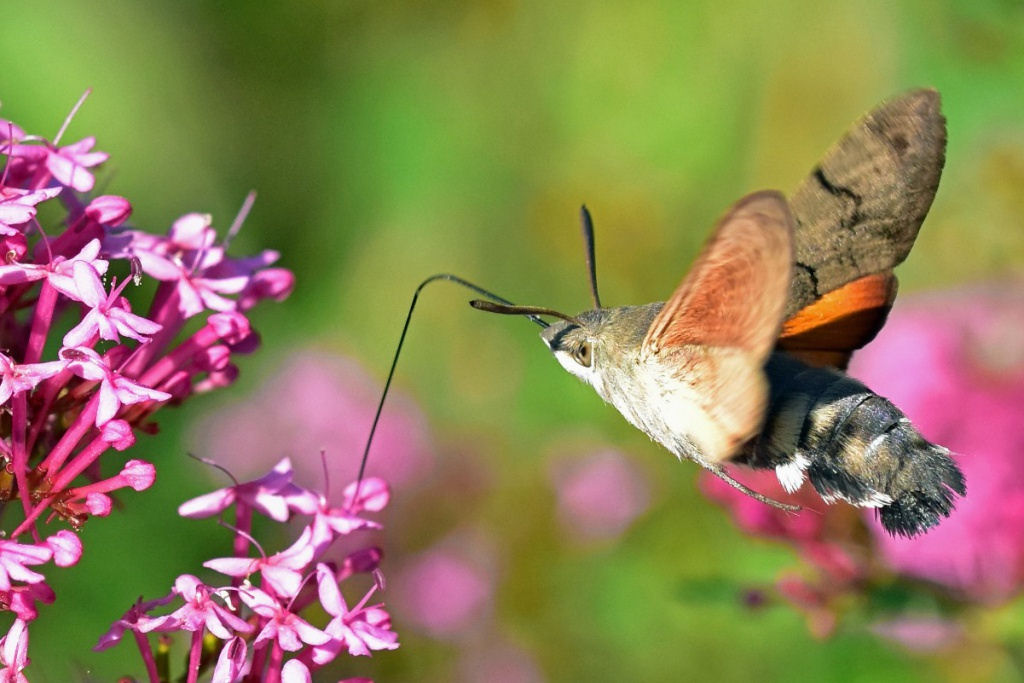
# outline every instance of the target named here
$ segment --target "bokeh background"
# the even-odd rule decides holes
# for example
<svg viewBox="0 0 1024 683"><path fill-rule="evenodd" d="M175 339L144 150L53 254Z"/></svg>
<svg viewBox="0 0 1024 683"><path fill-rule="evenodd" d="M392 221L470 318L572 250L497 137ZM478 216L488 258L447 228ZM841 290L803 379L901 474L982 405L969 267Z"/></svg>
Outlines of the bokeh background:
<svg viewBox="0 0 1024 683"><path fill-rule="evenodd" d="M241 476L256 475L285 454L305 463L304 484L316 485L321 447L332 463L335 488L354 477L363 439L414 287L429 274L452 271L514 300L576 312L589 303L577 226L577 207L585 201L596 219L600 286L606 306L659 300L675 287L721 210L755 188L791 189L850 123L883 99L915 85L939 88L950 127L947 165L937 199L909 261L899 270L904 295L1020 276L1024 261L1024 4L1016 0L825 3L807 0L781 2L359 1L252 3L47 0L3 6L1 115L51 137L80 93L94 89L65 140L92 134L111 156L103 189L132 199L135 225L160 232L185 211L207 211L225 229L250 188L260 197L233 251L277 248L299 281L292 300L256 313L265 347L244 362L237 385L160 415L161 434L140 440L134 451L158 464L158 484L83 531L86 553L80 565L54 577L59 600L32 630L33 681L106 680L141 668L129 644L100 654L88 649L138 595L163 595L175 576L227 551L228 534L214 525L176 518L176 505L224 480L184 456L187 450L228 463ZM962 648L920 655L873 634L854 616L824 640L810 635L803 616L785 605L748 599L798 560L787 547L746 536L696 490L696 470L661 451L550 359L527 322L473 312L460 288L438 283L425 291L412 326L373 463L392 479L396 491L382 538L388 601L403 645L333 675L372 675L377 681L1022 680L1020 660L999 648L972 659Z"/></svg>

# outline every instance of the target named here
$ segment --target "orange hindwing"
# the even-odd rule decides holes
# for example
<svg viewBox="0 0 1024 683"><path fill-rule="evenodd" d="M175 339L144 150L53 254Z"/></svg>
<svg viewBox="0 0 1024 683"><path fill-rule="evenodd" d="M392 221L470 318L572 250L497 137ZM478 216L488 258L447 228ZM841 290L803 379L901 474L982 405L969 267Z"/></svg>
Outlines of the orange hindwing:
<svg viewBox="0 0 1024 683"><path fill-rule="evenodd" d="M884 324L896 295L897 280L890 270L862 277L828 293L798 312L784 323L777 347L812 365L845 368L853 351L860 348L872 340Z"/></svg>

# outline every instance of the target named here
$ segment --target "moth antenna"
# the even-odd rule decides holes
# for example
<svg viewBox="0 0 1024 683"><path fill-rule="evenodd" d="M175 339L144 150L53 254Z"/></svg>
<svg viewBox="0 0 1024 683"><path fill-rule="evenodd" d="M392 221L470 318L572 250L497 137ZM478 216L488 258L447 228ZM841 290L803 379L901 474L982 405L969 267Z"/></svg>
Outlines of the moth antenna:
<svg viewBox="0 0 1024 683"><path fill-rule="evenodd" d="M581 321L574 317L546 307L526 306L521 306L502 304L489 301L475 300L471 300L470 305L475 308L482 311L506 315L525 315L533 319L538 315L543 315L555 317L572 323L578 326L582 326ZM544 327L549 327L545 322Z"/></svg>
<svg viewBox="0 0 1024 683"><path fill-rule="evenodd" d="M483 288L453 274L443 273L427 277L415 290L410 305L396 348L385 383L371 426L358 471L356 488L351 500L357 500L364 476L370 450L386 398L391 385L397 364L417 301L422 290L430 283L443 280L453 282L469 289L500 304L512 307L513 303ZM543 327L547 328L549 324L532 314L526 314L529 319Z"/></svg>
<svg viewBox="0 0 1024 683"><path fill-rule="evenodd" d="M789 512L797 512L803 509L802 506L784 503L777 501L751 489L733 478L720 466L695 458L694 460L701 466L722 480L743 493L763 503L775 508Z"/></svg>
<svg viewBox="0 0 1024 683"><path fill-rule="evenodd" d="M599 297L596 276L595 242L593 224L590 212L585 205L581 205L580 215L581 229L584 243L586 263L591 293L593 302L596 310L602 308Z"/></svg>

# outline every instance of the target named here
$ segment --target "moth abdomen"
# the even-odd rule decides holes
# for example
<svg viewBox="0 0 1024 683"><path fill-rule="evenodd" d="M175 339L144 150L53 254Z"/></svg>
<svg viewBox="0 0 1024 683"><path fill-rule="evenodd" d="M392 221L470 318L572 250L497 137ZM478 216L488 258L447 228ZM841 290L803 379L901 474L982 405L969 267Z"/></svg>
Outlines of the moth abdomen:
<svg viewBox="0 0 1024 683"><path fill-rule="evenodd" d="M927 441L897 407L849 376L830 369L811 367L784 353L774 353L765 367L771 387L769 407L761 434L747 445L738 460L752 467L774 468L782 485L793 492L808 479L825 501L830 503L840 499L861 507L877 507L880 520L889 532L911 537L933 526L952 511L955 495L965 493L964 478L946 449Z"/></svg>

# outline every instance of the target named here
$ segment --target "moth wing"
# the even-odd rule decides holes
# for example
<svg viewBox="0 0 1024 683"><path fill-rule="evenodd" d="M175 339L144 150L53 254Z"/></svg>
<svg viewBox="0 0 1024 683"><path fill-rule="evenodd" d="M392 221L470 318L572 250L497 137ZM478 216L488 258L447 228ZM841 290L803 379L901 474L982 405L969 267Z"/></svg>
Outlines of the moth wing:
<svg viewBox="0 0 1024 683"><path fill-rule="evenodd" d="M898 280L890 271L864 276L828 293L790 318L784 323L777 347L813 366L830 366L845 370L853 351L862 347L872 340L884 324L897 292Z"/></svg>
<svg viewBox="0 0 1024 683"><path fill-rule="evenodd" d="M664 415L673 433L686 434L697 450L689 456L704 463L717 463L732 457L741 445L760 430L767 399L767 386L762 367L778 336L792 269L792 239L793 221L785 198L778 192L758 192L742 199L723 217L689 273L652 322L641 347L641 361L660 365L651 375L660 378L656 394L673 407Z"/></svg>
<svg viewBox="0 0 1024 683"><path fill-rule="evenodd" d="M665 350L690 345L739 348L749 352L759 362L767 356L777 339L792 270L792 250L793 218L783 194L773 191L752 193L738 201L720 221L690 271L650 325L641 347L642 355L658 355Z"/></svg>
<svg viewBox="0 0 1024 683"><path fill-rule="evenodd" d="M795 266L784 316L789 320L827 294L865 276L889 271L906 258L933 200L945 159L946 130L938 93L933 90L916 90L880 105L851 128L829 151L789 199L795 221L794 244Z"/></svg>

